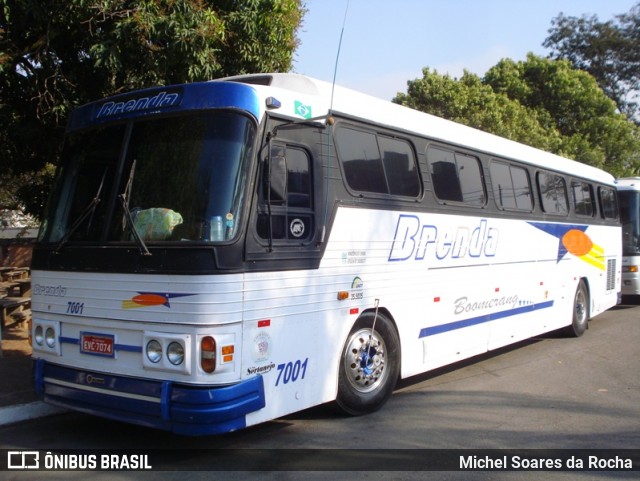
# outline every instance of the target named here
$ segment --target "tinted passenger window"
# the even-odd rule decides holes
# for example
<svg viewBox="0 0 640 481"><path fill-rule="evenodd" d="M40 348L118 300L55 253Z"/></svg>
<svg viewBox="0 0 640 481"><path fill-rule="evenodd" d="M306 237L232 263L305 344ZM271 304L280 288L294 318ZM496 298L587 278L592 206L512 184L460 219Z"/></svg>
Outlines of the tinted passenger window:
<svg viewBox="0 0 640 481"><path fill-rule="evenodd" d="M394 195L417 197L420 193L420 183L414 154L412 149L408 142L402 140L379 136L378 140L383 156L384 168L386 175L390 193Z"/></svg>
<svg viewBox="0 0 640 481"><path fill-rule="evenodd" d="M347 183L354 190L367 192L384 193L388 192L381 158L375 134L340 127L336 132L336 140Z"/></svg>
<svg viewBox="0 0 640 481"><path fill-rule="evenodd" d="M533 205L528 171L521 167L516 166L501 162L493 161L490 168L492 182L495 200L499 206L505 209L532 211Z"/></svg>
<svg viewBox="0 0 640 481"><path fill-rule="evenodd" d="M479 162L476 157L450 151L436 147L430 147L426 153L435 195L439 200L462 202L472 205L480 206L484 205L486 198Z"/></svg>
<svg viewBox="0 0 640 481"><path fill-rule="evenodd" d="M415 156L413 150L407 141L344 127L336 129L336 142L340 159L348 186L355 191L414 197L419 196L421 191L420 182Z"/></svg>
<svg viewBox="0 0 640 481"><path fill-rule="evenodd" d="M618 208L617 203L616 192L612 189L604 188L600 187L599 192L600 201L602 216L607 219L618 219Z"/></svg>
<svg viewBox="0 0 640 481"><path fill-rule="evenodd" d="M591 184L584 182L572 181L571 186L572 194L575 207L575 211L577 215L593 217L594 212L594 202L593 189Z"/></svg>
<svg viewBox="0 0 640 481"><path fill-rule="evenodd" d="M568 215L568 210L567 193L565 180L560 176L548 173L540 172L537 177L538 181L538 186L540 193L542 208L547 213L561 215Z"/></svg>

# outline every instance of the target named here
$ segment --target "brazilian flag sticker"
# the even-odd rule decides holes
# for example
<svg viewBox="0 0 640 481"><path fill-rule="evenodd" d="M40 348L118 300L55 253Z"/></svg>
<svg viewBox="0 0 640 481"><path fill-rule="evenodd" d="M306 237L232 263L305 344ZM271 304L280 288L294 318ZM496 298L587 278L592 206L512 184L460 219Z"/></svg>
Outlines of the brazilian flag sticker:
<svg viewBox="0 0 640 481"><path fill-rule="evenodd" d="M299 101L295 101L294 104L295 113L303 118L308 119L312 118L312 107Z"/></svg>

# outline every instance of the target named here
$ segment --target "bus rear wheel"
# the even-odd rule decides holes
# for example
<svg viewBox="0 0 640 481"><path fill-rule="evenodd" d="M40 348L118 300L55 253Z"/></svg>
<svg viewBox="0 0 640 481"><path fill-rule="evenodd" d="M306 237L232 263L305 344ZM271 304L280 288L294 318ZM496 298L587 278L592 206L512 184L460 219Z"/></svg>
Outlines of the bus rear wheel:
<svg viewBox="0 0 640 481"><path fill-rule="evenodd" d="M589 295L587 287L583 279L578 284L574 298L573 307L572 323L565 328L565 333L570 337L581 337L588 328L589 312Z"/></svg>
<svg viewBox="0 0 640 481"><path fill-rule="evenodd" d="M400 349L398 335L392 322L385 316L379 313L376 320L374 313L364 313L356 322L349 335L342 352L340 365L336 403L340 410L351 415L361 415L376 411L386 402L391 395L398 379L400 367L399 356Z"/></svg>

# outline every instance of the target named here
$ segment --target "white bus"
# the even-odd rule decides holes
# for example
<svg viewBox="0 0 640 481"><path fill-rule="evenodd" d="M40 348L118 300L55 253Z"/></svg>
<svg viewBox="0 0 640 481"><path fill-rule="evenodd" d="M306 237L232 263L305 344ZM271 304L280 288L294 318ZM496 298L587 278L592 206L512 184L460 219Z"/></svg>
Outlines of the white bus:
<svg viewBox="0 0 640 481"><path fill-rule="evenodd" d="M396 381L558 328L578 337L586 330L588 319L615 305L620 291L621 236L614 179L601 170L381 100L298 75L263 74L133 92L80 107L70 116L59 177L34 250L32 269L33 350L36 391L46 402L93 414L190 435L224 433L333 400L345 412L357 415L377 410L389 399Z"/></svg>
<svg viewBox="0 0 640 481"><path fill-rule="evenodd" d="M620 208L620 213L622 228L622 295L640 295L640 274L639 270L640 264L640 177L633 178L623 178L617 180L617 185Z"/></svg>

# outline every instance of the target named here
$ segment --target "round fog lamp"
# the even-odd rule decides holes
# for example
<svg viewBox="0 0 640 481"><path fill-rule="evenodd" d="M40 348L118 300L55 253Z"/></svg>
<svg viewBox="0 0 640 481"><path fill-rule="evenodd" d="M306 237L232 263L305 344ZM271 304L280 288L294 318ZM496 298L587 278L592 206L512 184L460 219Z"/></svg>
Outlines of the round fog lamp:
<svg viewBox="0 0 640 481"><path fill-rule="evenodd" d="M170 362L174 365L180 365L184 360L184 347L178 342L171 342L168 347L167 351L167 355Z"/></svg>
<svg viewBox="0 0 640 481"><path fill-rule="evenodd" d="M161 360L162 356L162 347L160 343L156 340L152 340L147 343L146 350L146 354L148 359L153 363L157 363Z"/></svg>
<svg viewBox="0 0 640 481"><path fill-rule="evenodd" d="M45 341L47 345L50 349L54 347L56 342L55 339L55 333L53 328L50 327L46 329L45 336Z"/></svg>

